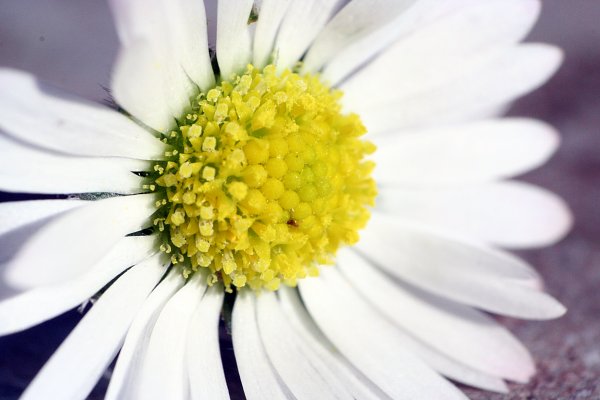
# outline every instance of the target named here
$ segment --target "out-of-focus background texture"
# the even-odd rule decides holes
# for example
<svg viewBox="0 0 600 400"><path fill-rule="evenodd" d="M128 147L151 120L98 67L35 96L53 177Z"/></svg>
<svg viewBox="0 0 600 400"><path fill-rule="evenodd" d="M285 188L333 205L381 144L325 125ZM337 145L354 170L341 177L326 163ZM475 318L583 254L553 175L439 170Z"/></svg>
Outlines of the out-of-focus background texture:
<svg viewBox="0 0 600 400"><path fill-rule="evenodd" d="M569 308L568 314L560 320L545 322L526 322L506 319L505 323L529 348L537 362L540 373L527 385L513 385L510 395L493 395L470 389L465 389L472 399L600 399L600 0L543 0L544 8L540 19L529 40L557 44L565 50L566 62L549 84L515 104L509 114L536 117L550 122L563 133L563 145L547 166L526 176L526 180L539 184L563 196L573 209L576 219L575 229L564 241L552 248L521 253L537 267L546 281L548 290ZM0 65L31 71L44 80L77 94L96 100L105 100L112 64L119 47L106 3L102 0L0 0ZM0 338L0 399L15 399L81 317L74 311L42 325L19 334ZM106 385L105 379L90 396L94 399L101 398ZM225 359L232 359L231 345L225 341L222 347ZM232 392L240 394L239 387Z"/></svg>

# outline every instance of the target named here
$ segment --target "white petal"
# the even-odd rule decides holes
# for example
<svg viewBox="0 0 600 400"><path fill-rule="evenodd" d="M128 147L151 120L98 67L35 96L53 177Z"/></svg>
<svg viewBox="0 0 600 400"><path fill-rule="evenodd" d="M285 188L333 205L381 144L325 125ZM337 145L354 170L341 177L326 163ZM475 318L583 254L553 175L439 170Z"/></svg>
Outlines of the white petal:
<svg viewBox="0 0 600 400"><path fill-rule="evenodd" d="M216 46L218 62L222 79L229 79L232 74L236 74L242 72L245 68L247 64L251 62L251 38L248 25L248 21L254 0L222 0L218 2L217 23L217 31Z"/></svg>
<svg viewBox="0 0 600 400"><path fill-rule="evenodd" d="M430 367L437 372L444 376L457 382L485 390L503 393L508 393L509 390L505 383L502 379L483 373L467 366L424 344L403 331L400 328L397 332L397 340L402 347L416 355Z"/></svg>
<svg viewBox="0 0 600 400"><path fill-rule="evenodd" d="M339 350L360 370L389 396L394 399L465 399L463 394L431 369L413 354L407 351L397 342L397 329L386 320L376 315L371 308L354 293L352 288L339 275L327 268L322 268L320 277L315 279L307 279L300 282L300 290L304 301L309 311L319 326Z"/></svg>
<svg viewBox="0 0 600 400"><path fill-rule="evenodd" d="M73 199L63 200L55 199L57 200L38 200L20 201L0 203L0 235L47 218L59 214L63 212L86 204L85 201Z"/></svg>
<svg viewBox="0 0 600 400"><path fill-rule="evenodd" d="M559 240L570 230L573 220L571 213L562 199L548 191L525 183L515 182L499 182L453 189L419 189L413 190L394 188L381 188L377 202L379 209L417 224L427 225L437 230L452 232L504 247L521 248L547 246Z"/></svg>
<svg viewBox="0 0 600 400"><path fill-rule="evenodd" d="M323 78L336 85L353 71L386 48L398 38L402 41L413 41L422 49L436 50L440 47L454 45L464 49L468 49L472 42L493 39L490 47L509 41L515 42L523 38L533 25L539 13L539 0L493 0L484 2L469 0L441 1L436 0L420 0L393 21L372 34L354 43L335 57L324 70ZM431 31L437 34L437 42L418 43ZM497 16L498 18L489 23L489 16Z"/></svg>
<svg viewBox="0 0 600 400"><path fill-rule="evenodd" d="M0 279L0 302L13 297L17 296L23 292L22 290L18 289L15 288L8 284L4 281ZM1 274L4 268L4 264L0 264L0 272Z"/></svg>
<svg viewBox="0 0 600 400"><path fill-rule="evenodd" d="M7 266L6 277L9 282L18 287L34 287L38 285L57 283L80 275L97 262L126 235L142 229L154 211L154 194L142 195L117 197L96 201L90 204L65 213L44 226L27 241Z"/></svg>
<svg viewBox="0 0 600 400"><path fill-rule="evenodd" d="M361 239L357 247L386 272L404 281L449 299L497 313L520 318L537 319L555 318L565 313L565 308L550 296L531 287L539 279L532 269L522 261L510 255L473 242L455 238L412 226L391 216L373 213L369 227L361 233Z"/></svg>
<svg viewBox="0 0 600 400"><path fill-rule="evenodd" d="M337 54L325 67L322 73L323 80L336 86L352 73L374 59L377 55L389 47L401 37L405 37L412 34L417 29L421 30L430 23L454 10L464 7L473 2L462 0L458 0L450 2L442 2L438 0L420 0L389 23L381 26L376 30L351 44Z"/></svg>
<svg viewBox="0 0 600 400"><path fill-rule="evenodd" d="M170 49L185 72L193 82L197 84L202 91L206 91L215 85L215 80L208 49L207 35L206 14L203 1L187 0L156 0L157 8L162 16L163 28L161 34L167 33Z"/></svg>
<svg viewBox="0 0 600 400"><path fill-rule="evenodd" d="M165 145L140 126L120 113L90 102L60 93L55 89L37 82L30 74L16 70L0 69L0 126L9 134L20 140L55 151L82 156L109 156L143 159L157 159L163 156Z"/></svg>
<svg viewBox="0 0 600 400"><path fill-rule="evenodd" d="M178 16L167 14L173 18L171 21L172 26L179 26L182 28L180 34L175 40L179 45L181 63L183 68L189 76L199 87L202 91L206 91L215 85L215 79L210 57L207 34L207 26L206 13L203 1L187 0L179 0L180 7L178 8L179 14ZM165 6L164 10L168 12L174 7L172 2L162 1Z"/></svg>
<svg viewBox="0 0 600 400"><path fill-rule="evenodd" d="M368 36L382 26L387 24L408 8L414 4L416 0L353 0L337 13L318 35L308 51L304 59L302 70L308 72L318 71L325 64L348 46Z"/></svg>
<svg viewBox="0 0 600 400"><path fill-rule="evenodd" d="M183 285L185 281L179 273L172 270L148 297L136 315L127 333L110 380L106 395L104 400L128 399L133 398L136 386L139 385L139 377L144 361L152 330L163 307L166 303Z"/></svg>
<svg viewBox="0 0 600 400"><path fill-rule="evenodd" d="M147 399L165 399L170 398L183 400L189 398L189 382L187 368L185 363L186 345L189 324L197 305L201 301L206 289L205 277L197 272L167 303L161 312L152 331L142 368L139 384L134 388L136 392L134 398Z"/></svg>
<svg viewBox="0 0 600 400"><path fill-rule="evenodd" d="M305 0L292 2L285 15L279 29L274 48L274 58L279 71L293 67L307 49L319 32L326 24L333 12L339 0Z"/></svg>
<svg viewBox="0 0 600 400"><path fill-rule="evenodd" d="M278 29L290 3L290 0L263 0L260 7L259 16L256 27L253 46L253 64L258 68L264 68L268 63L273 55L273 48Z"/></svg>
<svg viewBox="0 0 600 400"><path fill-rule="evenodd" d="M326 398L330 399L339 398L350 398L351 396L342 383L332 372L324 361L318 357L310 347L294 332L282 311L274 293L262 293L257 298L257 317L261 339L270 360L277 373L282 379L295 397L301 399Z"/></svg>
<svg viewBox="0 0 600 400"><path fill-rule="evenodd" d="M0 147L2 154L0 161L0 190L12 192L43 193L52 194L102 192L128 194L141 192L142 179L131 172L146 170L148 166L147 162L143 161L119 158L99 158L75 157L44 152L18 143L12 140L0 135Z"/></svg>
<svg viewBox="0 0 600 400"><path fill-rule="evenodd" d="M535 0L493 0L484 2L459 2L453 6L419 4L407 12L408 23L415 31L405 35L373 62L342 85L345 93L344 103L353 109L356 103L362 106L385 104L388 100L398 96L407 97L443 82L450 82L462 72L467 73L465 62L484 54L513 45L523 39L539 15L539 2ZM415 24L419 19L429 19L421 14L438 14L432 21L425 21ZM447 8L440 16L440 8Z"/></svg>
<svg viewBox="0 0 600 400"><path fill-rule="evenodd" d="M206 17L203 1L181 0L172 1L160 0L132 0L125 2L114 0L109 2L112 8L121 42L127 46L137 39L144 39L150 41L157 50L172 55L170 61L181 66L185 72L201 89L205 90L214 84L214 77L208 52Z"/></svg>
<svg viewBox="0 0 600 400"><path fill-rule="evenodd" d="M503 327L482 313L465 306L418 291L398 284L350 250L343 250L338 253L337 260L339 266L344 274L358 291L381 313L434 351L441 353L460 363L493 376L524 382L531 377L535 369L532 359L522 344ZM463 382L475 385L480 377L476 377L476 382ZM466 379L475 377L467 374Z"/></svg>
<svg viewBox="0 0 600 400"><path fill-rule="evenodd" d="M232 316L232 337L236 361L245 395L248 400L276 399L285 399L292 398L291 394L281 379L273 369L260 338L256 317L256 311L255 307L256 299L255 294L249 290L240 290L237 294Z"/></svg>
<svg viewBox="0 0 600 400"><path fill-rule="evenodd" d="M393 135L375 135L371 139L378 148L374 156L377 166L374 172L374 177L377 182L410 186L459 185L493 180L522 174L545 163L558 147L559 141L558 133L550 126L540 121L520 118L507 118L483 121L453 126L422 130Z"/></svg>
<svg viewBox="0 0 600 400"><path fill-rule="evenodd" d="M386 92L379 91L374 98L372 94L353 90L347 91L345 95L356 94L360 100L347 102L349 97L344 101L348 108L359 113L368 129L374 133L463 122L480 117L482 113L511 101L539 87L554 74L562 60L562 53L558 48L539 44L529 44L500 50L483 52L471 57L460 58L455 62L443 63L444 67L440 68L439 63L435 63L436 68L423 67L421 61L418 65L401 64L408 67L407 71L395 69L398 75L405 78L400 82L385 82ZM366 83L359 87L374 89L374 84ZM381 104L369 104L371 99L376 99ZM368 76L377 76L377 72L370 71Z"/></svg>
<svg viewBox="0 0 600 400"><path fill-rule="evenodd" d="M166 93L163 86L165 77L164 66L156 59L160 59L149 44L142 40L138 40L121 49L115 62L111 84L112 94L119 105L136 118L146 125L159 132L166 132L176 126L175 119L181 115L173 115L167 102ZM120 1L119 3L125 4L129 3ZM163 64L168 61L162 60Z"/></svg>
<svg viewBox="0 0 600 400"><path fill-rule="evenodd" d="M128 327L147 296L153 289L164 273L165 269L158 255L134 267L117 280L101 297L52 356L25 391L21 399L85 399L97 381L119 350Z"/></svg>
<svg viewBox="0 0 600 400"><path fill-rule="evenodd" d="M49 217L12 230L0 236L0 264L0 275L1 273L0 282L5 283L5 269L10 260L15 256L29 239L31 237L45 225L46 225L56 217Z"/></svg>
<svg viewBox="0 0 600 400"><path fill-rule="evenodd" d="M208 399L212 400L223 399L229 400L229 395L220 354L219 339L219 321L223 300L223 286L215 285L207 289L190 322L187 338L187 350L186 361L191 390L191 399Z"/></svg>
<svg viewBox="0 0 600 400"><path fill-rule="evenodd" d="M79 305L95 294L114 278L128 268L138 263L155 252L155 237L151 236L125 237L108 253L86 273L76 279L52 285L37 287L0 302L0 335L5 335L26 329L55 317L66 311Z"/></svg>
<svg viewBox="0 0 600 400"><path fill-rule="evenodd" d="M310 348L317 356L333 373L338 379L343 381L346 389L350 394L352 398L359 399L368 399L373 400L380 399L386 395L380 390L351 364L343 356L323 334L319 329L310 315L302 303L297 290L283 285L278 291L281 307L287 318L297 334L300 335Z"/></svg>
<svg viewBox="0 0 600 400"><path fill-rule="evenodd" d="M115 97L121 105L144 123L161 132L165 132L172 124L169 118L181 118L190 104L190 97L197 95L197 89L189 78L197 72L195 68L208 75L205 79L210 79L210 71L205 71L207 54L201 43L203 33L201 9L201 5L197 5L184 11L180 8L186 6L172 1L154 0L133 0L129 1L111 0L109 3L112 8L118 34L122 44L122 49L116 64L112 86ZM162 95L162 99L147 99L145 95ZM157 117L152 117L151 112L157 113Z"/></svg>

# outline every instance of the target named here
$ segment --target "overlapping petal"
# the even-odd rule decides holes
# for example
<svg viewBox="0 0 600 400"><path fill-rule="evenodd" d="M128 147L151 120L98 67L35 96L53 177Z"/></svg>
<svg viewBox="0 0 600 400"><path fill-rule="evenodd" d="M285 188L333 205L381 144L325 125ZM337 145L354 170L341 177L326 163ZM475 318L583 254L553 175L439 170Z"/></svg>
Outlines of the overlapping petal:
<svg viewBox="0 0 600 400"><path fill-rule="evenodd" d="M61 345L23 393L22 399L54 398L59 399L83 399L87 396L119 350L131 322L145 299L163 275L165 270L160 256L156 256L132 268L113 284L109 288Z"/></svg>
<svg viewBox="0 0 600 400"><path fill-rule="evenodd" d="M83 303L93 296L113 279L128 268L139 263L150 255L155 253L155 238L151 236L125 237L100 260L87 271L77 278L56 284L39 286L9 298L0 302L0 335L10 334L26 329L55 317Z"/></svg>
<svg viewBox="0 0 600 400"><path fill-rule="evenodd" d="M517 176L536 168L548 160L559 146L559 136L553 128L539 121L519 118L506 118L473 122L451 126L411 131L393 135L376 135L371 139L378 148L373 157L376 164L374 175L375 180L384 186L395 186L407 188L465 186Z"/></svg>
<svg viewBox="0 0 600 400"><path fill-rule="evenodd" d="M18 287L34 287L38 285L56 283L82 275L97 262L126 235L142 229L153 211L153 195L137 195L117 197L96 201L87 205L65 213L49 222L36 232L20 249L7 266L6 277L9 282ZM85 236L81 233L82 226L85 231Z"/></svg>
<svg viewBox="0 0 600 400"><path fill-rule="evenodd" d="M532 268L517 258L508 254L466 239L449 236L401 221L394 217L374 214L367 229L363 232L357 248L392 276L423 289L451 300L470 305L489 311L514 317L534 319L546 319L555 318L564 314L565 308L549 295L536 289L539 285L539 278Z"/></svg>
<svg viewBox="0 0 600 400"><path fill-rule="evenodd" d="M7 133L21 141L57 152L80 156L123 157L145 160L160 159L164 156L165 145L146 130L119 112L63 93L39 82L31 75L21 71L0 69L0 127Z"/></svg>
<svg viewBox="0 0 600 400"><path fill-rule="evenodd" d="M78 157L46 152L17 142L0 134L0 145L3 150L3 155L0 159L0 190L11 192L39 193L46 194L77 193L95 193L102 192L128 194L141 192L142 179L132 172L145 170L149 167L147 161L120 158L96 157Z"/></svg>
<svg viewBox="0 0 600 400"><path fill-rule="evenodd" d="M524 183L511 181L445 189L417 189L381 188L378 204L379 209L410 222L425 225L435 229L458 234L503 247L514 248L530 248L550 245L563 238L570 229L573 221L571 213L563 200L549 191Z"/></svg>

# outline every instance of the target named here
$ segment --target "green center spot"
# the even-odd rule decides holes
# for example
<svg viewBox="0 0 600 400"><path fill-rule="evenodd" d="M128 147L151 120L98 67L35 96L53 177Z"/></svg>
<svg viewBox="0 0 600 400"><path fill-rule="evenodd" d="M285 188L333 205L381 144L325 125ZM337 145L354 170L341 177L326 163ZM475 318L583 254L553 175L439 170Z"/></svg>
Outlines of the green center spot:
<svg viewBox="0 0 600 400"><path fill-rule="evenodd" d="M202 268L209 270L209 284L221 280L227 289L248 285L254 289L276 290L281 282L293 286L299 278L318 275L318 264L330 264L337 249L342 245L356 243L359 231L367 223L376 193L375 183L370 176L374 163L363 159L376 148L360 138L366 131L357 114L341 115L340 92L331 90L314 75L299 75L288 70L279 75L271 64L261 71L249 65L245 73L198 96L190 113L180 120L178 129L166 134L163 140L172 147L163 161L155 163L150 187L158 196L153 223L162 235L162 250L170 255L172 263L181 265L184 277Z"/></svg>

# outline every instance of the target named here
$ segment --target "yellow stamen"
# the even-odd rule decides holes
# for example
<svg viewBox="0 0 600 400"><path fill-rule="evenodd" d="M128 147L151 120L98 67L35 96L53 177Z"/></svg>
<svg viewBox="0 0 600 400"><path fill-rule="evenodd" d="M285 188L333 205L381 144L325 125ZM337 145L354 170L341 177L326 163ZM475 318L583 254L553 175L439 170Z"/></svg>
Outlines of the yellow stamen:
<svg viewBox="0 0 600 400"><path fill-rule="evenodd" d="M271 64L260 71L249 65L245 73L210 90L196 99L191 112L181 119L178 130L168 133L163 139L173 148L154 167L153 181L146 185L158 194L157 211L153 218L163 237L162 251L170 254L173 263L183 263L182 271L186 276L202 268L209 270L208 283L222 281L227 289L249 285L254 289L278 290L280 284L295 285L298 279L318 274L317 265L331 263L338 247L358 241L358 232L366 223L376 195L375 183L371 178L372 163L363 158L374 150L374 145L359 139L366 131L357 115L340 113L340 91L333 91L314 75L301 76L288 70L279 75Z"/></svg>

